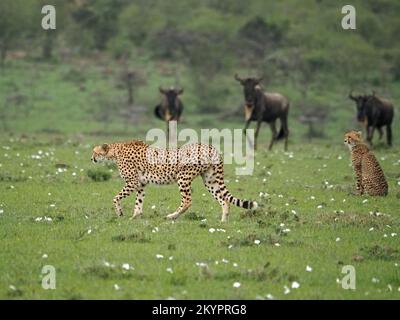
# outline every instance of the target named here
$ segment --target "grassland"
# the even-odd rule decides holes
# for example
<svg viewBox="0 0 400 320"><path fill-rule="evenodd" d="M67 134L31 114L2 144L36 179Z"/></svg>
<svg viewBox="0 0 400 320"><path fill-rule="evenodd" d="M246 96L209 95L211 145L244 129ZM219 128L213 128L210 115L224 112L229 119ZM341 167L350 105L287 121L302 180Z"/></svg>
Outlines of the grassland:
<svg viewBox="0 0 400 320"><path fill-rule="evenodd" d="M268 294L280 299L310 298L323 299L372 298L396 299L400 297L400 259L399 236L400 218L398 210L400 157L398 150L381 149L377 152L390 182L390 195L385 198L356 197L350 194L353 181L347 151L340 144L292 146L290 153L283 153L280 145L272 152L257 152L254 176L234 176L233 164L226 167L227 187L237 196L256 199L262 207L254 212L232 208L229 223L220 224L220 208L198 179L194 185L193 207L175 223L164 219L179 203L179 193L176 186L148 187L143 219L130 220L135 197L124 201L125 217L116 218L111 199L123 185L114 167L105 165L96 167L90 162L92 141L52 140L15 137L1 140L0 212L2 248L0 255L0 298L123 299L165 299L171 297L181 299L247 299L266 298ZM53 265L57 272L57 290L41 289L41 270L44 265ZM344 290L336 280L345 277L341 272L343 265L353 265L356 269L356 290ZM112 178L105 181L92 181L87 172L94 169L106 176L107 171ZM300 288L291 289L292 282L299 282ZM122 265L127 263L134 269L124 270ZM284 294L284 286L290 287L290 293ZM233 288L234 282L240 282L240 288ZM307 266L312 268L311 272L306 271Z"/></svg>
<svg viewBox="0 0 400 320"><path fill-rule="evenodd" d="M391 150L378 143L375 151L389 180L390 192L386 198L359 197L351 195L353 178L348 152L342 144L342 131L353 127L354 106L342 103L341 88L334 89L337 109L325 132L327 138L308 142L303 139L305 129L297 120L295 102L290 120L292 133L289 153L282 152L283 144L277 144L272 152L265 151L270 130L262 128L259 150L256 155L254 175L248 176L235 176L235 165L226 165L226 183L231 192L238 197L257 200L261 206L254 212L232 207L229 223L220 223L220 208L198 179L193 185L193 205L187 213L174 223L164 218L180 204L177 186L148 186L143 218L135 220L130 219L134 203L134 196L123 201L125 216L119 219L115 215L112 200L123 184L114 165L93 165L90 161L93 144L137 138L144 139L147 129L164 126L152 118L152 110L146 108L129 122L112 109L123 104L124 92L115 85L115 74L105 74L106 66L100 64L80 68L75 65L40 64L27 62L11 62L0 78L1 123L0 156L0 298L5 299L207 299L252 299L273 297L279 299L398 299L400 295L400 215L398 207L400 195L400 150L397 143ZM241 119L197 112L191 105L190 87L185 93L187 104L181 128L242 128ZM149 83L137 92L137 100L150 107L158 102L156 83L168 83L169 79L155 74ZM42 290L42 267L50 264L56 268L56 290ZM340 281L345 275L341 273L344 265L353 265L356 270L356 290L343 290ZM108 109L113 110L101 119L95 117ZM395 142L399 128L395 125ZM301 287L291 288L296 281Z"/></svg>

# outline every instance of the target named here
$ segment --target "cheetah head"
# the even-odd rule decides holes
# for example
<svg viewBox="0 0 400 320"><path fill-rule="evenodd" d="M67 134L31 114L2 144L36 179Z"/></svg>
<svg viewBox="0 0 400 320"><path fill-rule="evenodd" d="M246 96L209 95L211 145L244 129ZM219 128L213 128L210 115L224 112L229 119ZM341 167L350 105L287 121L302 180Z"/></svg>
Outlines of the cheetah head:
<svg viewBox="0 0 400 320"><path fill-rule="evenodd" d="M101 161L107 160L109 158L107 157L110 149L110 146L107 144L103 144L95 147L94 147L92 156L91 160L95 163Z"/></svg>
<svg viewBox="0 0 400 320"><path fill-rule="evenodd" d="M354 131L354 130L345 134L344 139L344 144L348 146L350 150L356 145L360 143L362 143L362 135L361 131Z"/></svg>

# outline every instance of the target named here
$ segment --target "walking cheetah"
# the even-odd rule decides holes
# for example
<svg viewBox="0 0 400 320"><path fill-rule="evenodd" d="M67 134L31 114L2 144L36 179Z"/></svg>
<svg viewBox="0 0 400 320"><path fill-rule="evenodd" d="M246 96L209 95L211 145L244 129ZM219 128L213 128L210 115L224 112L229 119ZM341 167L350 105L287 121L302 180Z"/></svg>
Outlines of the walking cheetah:
<svg viewBox="0 0 400 320"><path fill-rule="evenodd" d="M344 143L350 148L352 164L356 175L356 190L357 194L367 194L373 196L386 196L388 193L388 185L383 171L378 161L372 152L364 142L361 136L361 132L351 131L345 134Z"/></svg>
<svg viewBox="0 0 400 320"><path fill-rule="evenodd" d="M137 194L133 217L142 215L143 203L145 195L144 188L148 183L161 184L168 184L177 182L181 195L181 203L178 209L166 217L170 219L176 219L191 206L191 183L200 174L208 190L221 206L222 210L222 222L227 221L229 210L229 204L248 209L255 209L258 205L255 201L241 200L231 195L224 184L223 163L222 159L218 152L213 146L204 144L190 144L177 148L165 149L152 147L141 141L133 141L129 142L105 144L97 146L93 149L92 161L110 160L117 163L121 177L125 180L125 187L113 198L118 217L123 215L120 200L130 195L134 190Z"/></svg>

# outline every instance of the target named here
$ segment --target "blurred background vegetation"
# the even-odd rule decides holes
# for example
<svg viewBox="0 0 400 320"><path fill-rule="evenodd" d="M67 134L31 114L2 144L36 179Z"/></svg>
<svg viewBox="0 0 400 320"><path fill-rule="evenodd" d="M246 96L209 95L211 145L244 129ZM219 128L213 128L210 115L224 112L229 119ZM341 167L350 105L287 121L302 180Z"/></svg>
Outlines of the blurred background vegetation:
<svg viewBox="0 0 400 320"><path fill-rule="evenodd" d="M183 127L243 127L242 89L233 78L233 74L264 76L264 88L268 91L277 91L287 96L291 101L290 124L292 139L304 139L313 137L341 139L343 131L356 126L354 103L346 97L352 88L357 93L367 93L375 90L380 95L393 100L395 105L400 99L400 2L396 0L351 0L357 11L357 30L343 30L341 26L343 1L321 0L293 0L277 1L255 0L68 0L1 0L0 6L0 131L10 134L25 133L127 135L138 135L155 126L165 127L153 117L153 108L161 100L157 86L177 85L185 88L184 101ZM41 7L46 4L53 4L57 11L57 29L45 31L41 27ZM400 132L395 123L394 128L395 139ZM317 117L316 124L310 124L311 117Z"/></svg>

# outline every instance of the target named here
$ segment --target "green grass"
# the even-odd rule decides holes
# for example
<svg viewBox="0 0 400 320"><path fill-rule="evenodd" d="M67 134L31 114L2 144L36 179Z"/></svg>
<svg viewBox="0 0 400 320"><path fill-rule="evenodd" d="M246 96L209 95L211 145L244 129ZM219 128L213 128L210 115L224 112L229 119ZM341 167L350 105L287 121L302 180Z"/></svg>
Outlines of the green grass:
<svg viewBox="0 0 400 320"><path fill-rule="evenodd" d="M123 202L125 217L115 217L112 199L123 185L114 166L95 165L90 162L91 147L101 139L70 139L58 137L56 142L49 136L29 136L22 137L3 137L0 142L0 237L2 245L0 252L0 298L5 299L144 299L256 299L270 294L279 299L400 299L400 215L398 208L400 193L399 181L400 149L378 148L376 153L387 175L390 187L389 195L383 199L351 195L353 178L348 152L339 139L330 145L320 143L290 145L290 153L284 153L279 143L272 152L260 151L256 154L255 173L251 176L234 176L234 165L227 165L225 175L228 187L235 196L257 200L261 207L254 212L232 207L229 223L220 223L220 207L197 178L193 186L193 204L189 211L174 223L164 218L180 204L177 186L148 186L143 218L131 221L134 195ZM356 290L343 290L336 280L345 277L341 272L343 265L353 265L356 270ZM45 290L41 288L42 268L45 264L56 267L56 290ZM295 280L301 285L285 296L284 286L290 287ZM39 217L50 217L52 221L35 221ZM128 263L134 270L123 270L123 263ZM233 288L233 282L241 282L241 288ZM92 179L93 176L108 177L109 172L112 178ZM312 272L305 271L307 265L312 267ZM202 267L195 264L201 262L208 265ZM163 255L164 259L156 259L157 254Z"/></svg>

